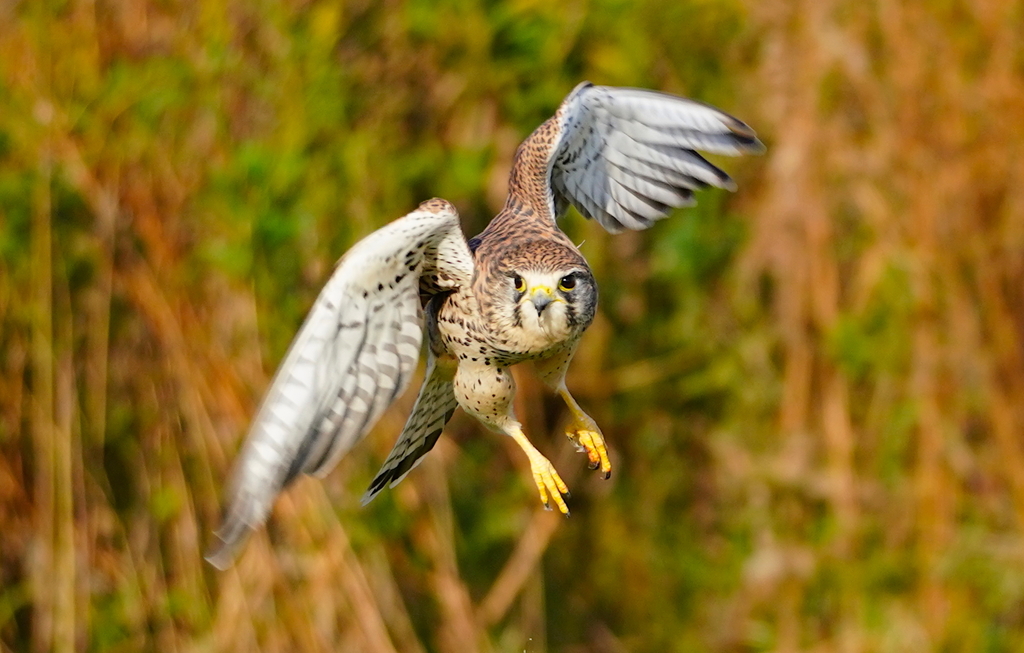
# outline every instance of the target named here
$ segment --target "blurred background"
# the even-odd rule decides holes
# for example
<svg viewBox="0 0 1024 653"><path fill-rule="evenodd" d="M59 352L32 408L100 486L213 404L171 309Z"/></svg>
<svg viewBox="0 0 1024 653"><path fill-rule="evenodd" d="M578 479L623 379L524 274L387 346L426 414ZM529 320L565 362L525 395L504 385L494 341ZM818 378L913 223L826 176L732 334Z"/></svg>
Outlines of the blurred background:
<svg viewBox="0 0 1024 653"><path fill-rule="evenodd" d="M1011 651L1024 641L1024 7L1019 0L868 1L852 0L440 0L203 0L41 0L0 3L0 647L5 651L219 651L496 652ZM522 369L518 409L532 438L573 488L571 520L542 511L519 448L459 414L422 467L364 509L357 501L391 446L412 401L408 395L323 484L306 478L291 489L230 571L220 574L203 561L229 467L269 379L335 260L357 239L435 195L454 201L471 236L501 207L514 147L581 81L662 89L714 104L752 124L769 148L765 157L717 161L738 179L739 193L704 192L698 204L645 232L611 237L573 212L563 223L593 265L602 290L601 310L571 369L570 386L610 439L615 474L601 482L563 437L565 410Z"/></svg>

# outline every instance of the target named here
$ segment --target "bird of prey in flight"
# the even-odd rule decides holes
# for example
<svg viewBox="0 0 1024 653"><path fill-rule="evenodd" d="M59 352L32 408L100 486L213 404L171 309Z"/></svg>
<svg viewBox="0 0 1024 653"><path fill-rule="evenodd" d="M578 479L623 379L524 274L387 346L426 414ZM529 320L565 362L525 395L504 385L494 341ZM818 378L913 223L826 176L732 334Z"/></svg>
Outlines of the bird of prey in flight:
<svg viewBox="0 0 1024 653"><path fill-rule="evenodd" d="M217 543L208 558L219 569L228 566L249 533L264 522L277 495L299 474L325 475L371 428L407 386L416 369L424 336L428 346L426 375L411 414L391 452L365 494L363 502L401 481L432 448L457 406L491 429L513 438L526 454L542 502L567 514L567 487L549 460L531 444L513 410L515 384L509 367L533 360L543 383L562 397L573 417L566 435L588 456L590 467L610 477L611 465L601 430L570 394L564 379L578 343L596 314L597 285L585 258L555 222L571 205L612 233L646 229L678 207L692 206L694 191L709 186L734 189L732 178L696 152L732 155L761 152L764 148L748 125L708 105L653 91L597 86L584 81L569 94L556 111L519 146L512 167L506 204L481 234L466 240L455 207L440 198L423 202L416 210L368 235L344 255L313 306L267 392L235 467Z"/></svg>

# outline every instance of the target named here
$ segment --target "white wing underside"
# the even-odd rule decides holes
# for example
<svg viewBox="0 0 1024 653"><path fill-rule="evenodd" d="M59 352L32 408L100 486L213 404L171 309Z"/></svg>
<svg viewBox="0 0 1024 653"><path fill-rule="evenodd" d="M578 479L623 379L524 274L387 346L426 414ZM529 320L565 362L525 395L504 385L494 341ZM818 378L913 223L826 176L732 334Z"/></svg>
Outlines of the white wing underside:
<svg viewBox="0 0 1024 653"><path fill-rule="evenodd" d="M420 294L421 285L443 289L467 282L472 277L472 260L453 207L435 200L366 237L346 254L316 301L276 375L253 424L234 472L221 528L216 533L221 543L207 558L220 569L226 567L250 531L263 523L279 491L300 472L323 477L373 426L386 408L406 389L418 362L422 342L423 322Z"/></svg>
<svg viewBox="0 0 1024 653"><path fill-rule="evenodd" d="M762 152L763 147L749 127L737 119L714 108L691 100L640 89L601 87L583 83L562 104L560 134L552 153L550 179L557 214L570 202L587 217L595 219L610 232L645 229L675 208L694 204L693 191L708 186L734 189L734 183L727 174L703 158L696 150L727 156Z"/></svg>

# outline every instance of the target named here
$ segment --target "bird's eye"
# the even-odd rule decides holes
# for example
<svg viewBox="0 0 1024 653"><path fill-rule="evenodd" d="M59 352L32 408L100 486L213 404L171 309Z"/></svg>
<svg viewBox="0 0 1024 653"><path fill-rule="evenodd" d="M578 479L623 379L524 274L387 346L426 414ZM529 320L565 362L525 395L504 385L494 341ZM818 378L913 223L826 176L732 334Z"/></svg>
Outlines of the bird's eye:
<svg viewBox="0 0 1024 653"><path fill-rule="evenodd" d="M576 287L577 282L575 275L570 274L562 278L559 283L559 290L566 292L571 290Z"/></svg>
<svg viewBox="0 0 1024 653"><path fill-rule="evenodd" d="M514 288L518 292L524 292L526 289L526 284L524 279L516 273L513 277Z"/></svg>

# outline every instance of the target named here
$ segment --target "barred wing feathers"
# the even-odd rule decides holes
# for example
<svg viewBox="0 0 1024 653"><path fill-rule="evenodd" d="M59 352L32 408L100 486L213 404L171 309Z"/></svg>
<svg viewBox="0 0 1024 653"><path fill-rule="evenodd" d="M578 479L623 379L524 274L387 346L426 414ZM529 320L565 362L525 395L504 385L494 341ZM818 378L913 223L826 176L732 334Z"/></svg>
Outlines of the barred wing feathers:
<svg viewBox="0 0 1024 653"><path fill-rule="evenodd" d="M386 408L406 389L418 363L424 325L420 291L437 292L469 280L473 267L454 207L442 200L430 200L415 211L362 239L342 259L312 308L279 369L253 423L234 470L221 526L216 533L219 542L206 558L218 568L226 568L250 532L264 522L278 493L301 472L323 477L372 428Z"/></svg>
<svg viewBox="0 0 1024 653"><path fill-rule="evenodd" d="M737 119L708 105L674 96L647 90L596 86L584 81L567 97L559 111L560 131L552 153L550 180L556 212L561 214L570 202L586 217L595 219L610 232L646 229L674 208L693 205L693 190L711 186L734 190L734 183L726 173L702 157L696 150L731 156L762 152L764 148L751 128Z"/></svg>

